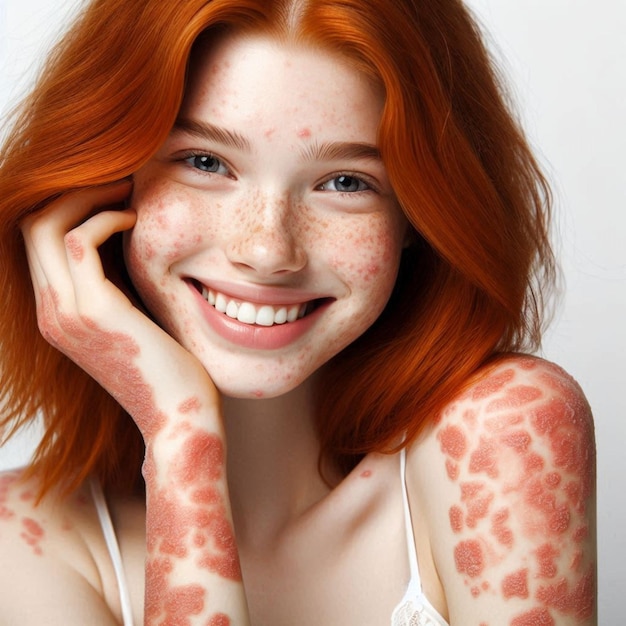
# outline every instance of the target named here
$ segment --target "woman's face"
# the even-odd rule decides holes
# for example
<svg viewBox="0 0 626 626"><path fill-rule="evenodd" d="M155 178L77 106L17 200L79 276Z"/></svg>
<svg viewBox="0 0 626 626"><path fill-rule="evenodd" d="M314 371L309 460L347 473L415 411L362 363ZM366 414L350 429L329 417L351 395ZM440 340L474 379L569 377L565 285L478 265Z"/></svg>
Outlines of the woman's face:
<svg viewBox="0 0 626 626"><path fill-rule="evenodd" d="M372 325L385 306L395 283L406 227L376 147L383 97L379 90L340 58L316 49L286 45L261 36L228 37L197 58L186 97L176 125L156 155L136 174L132 204L139 218L126 244L127 263L134 285L159 323L201 361L223 394L235 397L273 397L293 389Z"/></svg>

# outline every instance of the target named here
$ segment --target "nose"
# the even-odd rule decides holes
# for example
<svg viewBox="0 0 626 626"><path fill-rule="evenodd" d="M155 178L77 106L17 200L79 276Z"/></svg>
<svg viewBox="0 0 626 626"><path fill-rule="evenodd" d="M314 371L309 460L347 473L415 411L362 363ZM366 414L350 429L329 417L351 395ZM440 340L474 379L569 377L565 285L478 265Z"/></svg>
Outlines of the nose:
<svg viewBox="0 0 626 626"><path fill-rule="evenodd" d="M305 252L300 221L294 212L290 198L277 194L266 194L251 202L240 210L235 221L235 230L226 250L229 261L245 272L266 278L271 278L281 274L298 272L306 265L307 257Z"/></svg>

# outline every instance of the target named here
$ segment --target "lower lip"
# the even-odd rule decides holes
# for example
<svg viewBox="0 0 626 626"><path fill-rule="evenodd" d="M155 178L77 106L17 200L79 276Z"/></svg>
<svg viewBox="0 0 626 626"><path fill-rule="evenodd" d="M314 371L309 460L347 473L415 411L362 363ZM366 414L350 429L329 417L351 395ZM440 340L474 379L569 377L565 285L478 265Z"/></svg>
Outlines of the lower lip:
<svg viewBox="0 0 626 626"><path fill-rule="evenodd" d="M217 311L194 287L190 286L193 292L200 302L202 312L210 327L221 337L231 343L244 348L260 350L273 350L282 348L299 340L315 323L329 303L323 303L311 313L293 322L288 322L271 326L265 326L246 324Z"/></svg>

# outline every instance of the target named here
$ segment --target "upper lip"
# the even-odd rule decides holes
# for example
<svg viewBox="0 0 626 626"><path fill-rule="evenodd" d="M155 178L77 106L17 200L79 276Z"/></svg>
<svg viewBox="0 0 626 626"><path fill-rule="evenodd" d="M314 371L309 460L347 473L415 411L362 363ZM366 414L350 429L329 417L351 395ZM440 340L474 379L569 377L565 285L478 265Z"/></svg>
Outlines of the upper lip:
<svg viewBox="0 0 626 626"><path fill-rule="evenodd" d="M201 286L222 294L233 299L260 305L267 304L277 306L287 306L306 303L312 301L327 298L328 295L300 289L287 287L275 287L235 283L217 280L196 278L190 279Z"/></svg>

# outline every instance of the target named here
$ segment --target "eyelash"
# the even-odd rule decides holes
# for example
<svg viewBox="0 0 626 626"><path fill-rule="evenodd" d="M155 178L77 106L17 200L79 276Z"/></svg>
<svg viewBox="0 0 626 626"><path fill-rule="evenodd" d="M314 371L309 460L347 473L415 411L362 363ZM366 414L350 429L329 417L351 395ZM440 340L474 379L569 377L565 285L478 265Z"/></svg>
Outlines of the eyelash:
<svg viewBox="0 0 626 626"><path fill-rule="evenodd" d="M199 152L189 151L181 155L176 160L185 164L191 169L203 175L209 174L230 175L230 167L219 157L209 152ZM330 190L342 196L353 196L363 194L370 192L377 192L377 187L369 178L365 178L361 175L351 172L339 172L334 174L323 182L317 185L315 189L322 190L322 186L326 185L332 181L339 179L343 177L353 179L366 187L352 191ZM203 170L189 161L202 158L213 159L226 169L228 174Z"/></svg>
<svg viewBox="0 0 626 626"><path fill-rule="evenodd" d="M189 161L196 159L213 159L218 162L221 167L225 168L230 175L230 167L219 157L211 153L205 152L188 152L183 154L178 158L176 160L185 164L192 169L203 174L210 174L227 175L226 173L222 174L218 171L214 172L203 170Z"/></svg>

